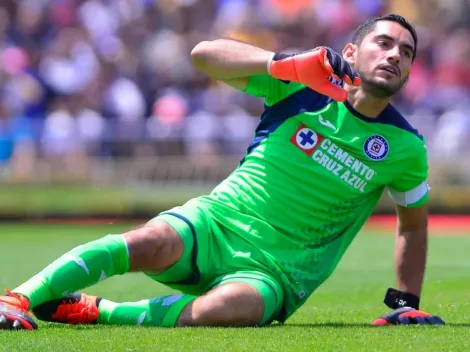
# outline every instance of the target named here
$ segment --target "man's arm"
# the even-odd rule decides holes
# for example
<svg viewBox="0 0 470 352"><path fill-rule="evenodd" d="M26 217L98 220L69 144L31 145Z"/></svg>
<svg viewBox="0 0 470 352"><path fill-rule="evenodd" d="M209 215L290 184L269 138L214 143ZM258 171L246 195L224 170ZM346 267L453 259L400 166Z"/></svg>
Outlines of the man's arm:
<svg viewBox="0 0 470 352"><path fill-rule="evenodd" d="M347 93L344 88L334 83L329 79L333 78L338 81L342 80L346 83L358 86L362 83L359 76L342 56L327 47L321 47L290 55L268 51L248 44L226 39L219 39L212 41L204 41L200 43L192 50L191 55L196 68L216 80L222 81L245 92L249 85L249 77L267 75L284 82L296 82L308 87L317 92L338 101L346 101Z"/></svg>
<svg viewBox="0 0 470 352"><path fill-rule="evenodd" d="M395 249L395 270L398 289L389 287L384 298L384 302L392 311L380 317L373 322L374 326L405 324L445 324L440 317L420 310L420 299L427 257L428 231L428 210L427 203L429 192L429 187L426 181L428 169L426 150L423 143L420 152L406 170L406 172L392 182L388 187L389 194L396 204L396 209L398 220L398 224Z"/></svg>
<svg viewBox="0 0 470 352"><path fill-rule="evenodd" d="M419 310L420 297L426 263L427 247L427 205L414 208L409 208L397 205L398 225L395 253L395 266L398 289L389 288L386 293L384 303L394 310L376 319L372 324L373 326L394 325L425 324L438 325L445 324L441 317Z"/></svg>
<svg viewBox="0 0 470 352"><path fill-rule="evenodd" d="M427 225L428 217L428 209L427 205L415 208L409 208L397 205L396 208L398 219L398 225L395 249L395 267L398 290L411 293L420 297L426 263L428 235Z"/></svg>
<svg viewBox="0 0 470 352"><path fill-rule="evenodd" d="M243 92L247 87L248 81L248 77L257 75L268 74L268 62L275 53L248 44L228 39L218 39L213 41L204 41L196 45L191 52L191 57L196 68L210 77L216 80L222 81Z"/></svg>

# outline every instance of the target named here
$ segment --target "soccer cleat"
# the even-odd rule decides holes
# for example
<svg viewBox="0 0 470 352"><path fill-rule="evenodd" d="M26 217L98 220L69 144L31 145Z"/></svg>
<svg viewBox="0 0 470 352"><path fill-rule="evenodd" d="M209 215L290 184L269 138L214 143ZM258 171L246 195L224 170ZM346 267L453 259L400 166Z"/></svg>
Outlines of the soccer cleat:
<svg viewBox="0 0 470 352"><path fill-rule="evenodd" d="M6 289L7 295L3 296L0 296L0 330L34 330L38 328L37 325L29 314L29 303L28 299L20 295L13 293Z"/></svg>
<svg viewBox="0 0 470 352"><path fill-rule="evenodd" d="M33 312L37 318L44 321L71 324L96 324L99 315L98 304L101 298L93 296L89 296L81 293L76 293L57 299L46 302L32 309Z"/></svg>

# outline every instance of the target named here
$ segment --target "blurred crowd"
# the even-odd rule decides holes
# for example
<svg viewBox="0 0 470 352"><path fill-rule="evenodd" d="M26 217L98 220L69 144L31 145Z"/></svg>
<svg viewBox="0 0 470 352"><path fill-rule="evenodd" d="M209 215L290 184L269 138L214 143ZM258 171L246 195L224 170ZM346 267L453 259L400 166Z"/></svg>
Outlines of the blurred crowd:
<svg viewBox="0 0 470 352"><path fill-rule="evenodd" d="M470 150L470 98L470 2L466 0L15 0L0 0L0 167L25 175L32 171L35 158L70 158L78 163L90 156L109 157L125 155L182 153L190 155L225 154L243 154L251 138L263 107L261 101L214 82L194 70L189 52L201 40L231 37L273 50L302 50L325 44L340 51L358 24L368 17L392 12L403 15L416 25L419 35L418 55L408 84L394 102L410 121L426 135L430 156L445 157Z"/></svg>

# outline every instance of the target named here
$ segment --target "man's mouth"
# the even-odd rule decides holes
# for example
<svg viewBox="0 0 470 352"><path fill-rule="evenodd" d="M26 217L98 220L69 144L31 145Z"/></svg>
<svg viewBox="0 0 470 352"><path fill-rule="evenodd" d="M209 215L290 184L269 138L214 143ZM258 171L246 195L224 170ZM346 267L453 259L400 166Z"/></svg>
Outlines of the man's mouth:
<svg viewBox="0 0 470 352"><path fill-rule="evenodd" d="M398 67L391 65L382 65L384 66L379 66L379 69L382 70L386 71L394 75L399 76L400 76L400 69L399 71Z"/></svg>

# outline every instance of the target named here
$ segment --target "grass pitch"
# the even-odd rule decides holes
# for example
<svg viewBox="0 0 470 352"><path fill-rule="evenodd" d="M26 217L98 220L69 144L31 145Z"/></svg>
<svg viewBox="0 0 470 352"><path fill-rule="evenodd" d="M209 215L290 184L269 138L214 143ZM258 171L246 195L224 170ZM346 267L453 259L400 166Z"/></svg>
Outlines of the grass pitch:
<svg viewBox="0 0 470 352"><path fill-rule="evenodd" d="M390 228L366 227L348 251L333 275L286 324L260 328L217 329L207 328L166 329L137 327L76 326L40 323L40 329L34 332L22 331L16 332L0 331L0 351L163 351L382 351L470 351L470 238L460 231L434 233L430 240L429 258L422 301L422 309L441 316L447 322L446 326L431 327L409 326L373 328L369 323L389 309L381 302L386 288L394 285L393 256L394 240ZM0 287L13 288L33 275L56 258L75 246L110 233L119 233L133 226L121 224L81 225L74 224L0 223L1 236L0 277ZM140 274L129 274L124 276L111 278L84 291L118 301L137 300L156 296L172 291Z"/></svg>

